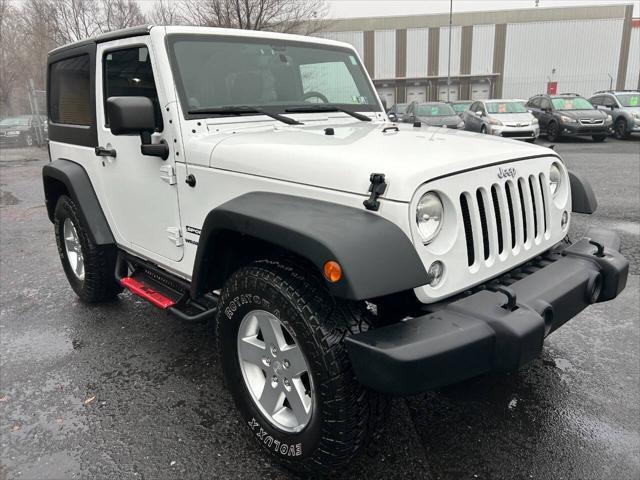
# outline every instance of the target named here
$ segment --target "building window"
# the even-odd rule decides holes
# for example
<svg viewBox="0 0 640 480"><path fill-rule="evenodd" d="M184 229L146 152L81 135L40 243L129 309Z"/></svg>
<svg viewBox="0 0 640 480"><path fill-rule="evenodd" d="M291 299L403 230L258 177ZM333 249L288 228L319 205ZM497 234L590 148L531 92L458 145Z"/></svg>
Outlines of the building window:
<svg viewBox="0 0 640 480"><path fill-rule="evenodd" d="M50 69L50 78L49 109L51 121L55 123L86 126L91 125L90 63L90 58L88 53L74 57L65 59L51 64Z"/></svg>

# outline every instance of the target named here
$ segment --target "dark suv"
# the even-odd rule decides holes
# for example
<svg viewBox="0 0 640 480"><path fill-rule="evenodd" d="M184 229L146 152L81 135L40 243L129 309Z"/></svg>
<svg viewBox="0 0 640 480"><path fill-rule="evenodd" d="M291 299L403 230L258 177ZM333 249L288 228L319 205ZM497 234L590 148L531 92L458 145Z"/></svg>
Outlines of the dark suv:
<svg viewBox="0 0 640 480"><path fill-rule="evenodd" d="M29 147L44 144L46 140L47 130L46 118L42 116L30 115L20 115L22 116L8 117L0 120L0 145L5 146L24 146Z"/></svg>
<svg viewBox="0 0 640 480"><path fill-rule="evenodd" d="M596 92L590 99L590 102L597 108L611 115L613 120L613 132L616 138L621 139L629 137L631 133L640 133L640 91L619 91L609 90Z"/></svg>
<svg viewBox="0 0 640 480"><path fill-rule="evenodd" d="M526 106L539 121L541 135L546 134L549 141L554 141L563 136L591 136L595 142L603 142L611 131L612 116L603 111L597 110L589 101L577 94L569 93L550 95L543 94L534 96L527 102Z"/></svg>

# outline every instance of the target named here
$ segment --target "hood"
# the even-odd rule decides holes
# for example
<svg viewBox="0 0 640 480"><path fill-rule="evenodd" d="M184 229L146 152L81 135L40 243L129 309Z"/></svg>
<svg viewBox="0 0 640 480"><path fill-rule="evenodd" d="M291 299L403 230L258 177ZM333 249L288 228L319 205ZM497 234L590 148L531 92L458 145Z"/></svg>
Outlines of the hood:
<svg viewBox="0 0 640 480"><path fill-rule="evenodd" d="M607 117L608 113L602 111L597 109L591 109L589 110L558 110L558 113L575 119L604 119Z"/></svg>
<svg viewBox="0 0 640 480"><path fill-rule="evenodd" d="M504 124L517 123L525 124L527 123L531 123L534 117L531 113L525 112L520 113L515 113L493 114L487 115L492 118L496 119L500 121Z"/></svg>
<svg viewBox="0 0 640 480"><path fill-rule="evenodd" d="M229 131L225 133L212 133L192 139L189 149L198 161L205 160L201 155L208 154L209 167L367 196L371 173L385 173L388 186L383 198L408 202L418 187L427 180L446 174L491 163L535 155L556 155L553 151L543 147L482 134L436 127L414 127L407 125L392 126L388 123L359 122L334 125L334 135L325 134L326 124L314 126L270 126L265 128Z"/></svg>
<svg viewBox="0 0 640 480"><path fill-rule="evenodd" d="M436 126L441 127L445 125L448 127L453 127L455 128L460 121L460 116L456 115L449 116L430 116L418 117L418 120L422 122L423 124L431 126Z"/></svg>

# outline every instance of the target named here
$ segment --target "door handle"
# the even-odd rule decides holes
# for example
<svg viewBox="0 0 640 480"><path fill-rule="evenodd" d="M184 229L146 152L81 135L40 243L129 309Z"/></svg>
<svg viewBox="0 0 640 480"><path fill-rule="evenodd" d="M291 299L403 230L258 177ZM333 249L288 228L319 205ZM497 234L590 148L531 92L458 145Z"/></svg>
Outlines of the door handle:
<svg viewBox="0 0 640 480"><path fill-rule="evenodd" d="M98 146L96 147L95 148L95 154L96 156L105 157L116 157L116 150L114 149L107 149L103 147L99 146Z"/></svg>

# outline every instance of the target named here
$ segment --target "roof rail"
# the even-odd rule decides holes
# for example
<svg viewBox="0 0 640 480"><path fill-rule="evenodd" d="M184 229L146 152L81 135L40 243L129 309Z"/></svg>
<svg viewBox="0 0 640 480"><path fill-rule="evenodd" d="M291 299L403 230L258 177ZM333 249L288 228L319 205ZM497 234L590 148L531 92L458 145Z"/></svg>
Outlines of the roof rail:
<svg viewBox="0 0 640 480"><path fill-rule="evenodd" d="M141 25L108 32L89 38L61 46L54 49L49 52L50 55L66 50L94 43L100 43L120 39L144 35L148 35L153 25Z"/></svg>
<svg viewBox="0 0 640 480"><path fill-rule="evenodd" d="M563 92L556 95L563 96L581 96L580 94L571 92Z"/></svg>
<svg viewBox="0 0 640 480"><path fill-rule="evenodd" d="M640 90L636 89L609 89L607 90L600 90L595 92L594 94L608 93L625 92L640 92Z"/></svg>

